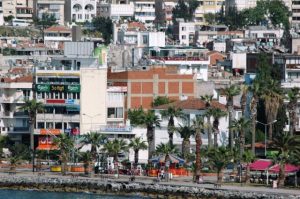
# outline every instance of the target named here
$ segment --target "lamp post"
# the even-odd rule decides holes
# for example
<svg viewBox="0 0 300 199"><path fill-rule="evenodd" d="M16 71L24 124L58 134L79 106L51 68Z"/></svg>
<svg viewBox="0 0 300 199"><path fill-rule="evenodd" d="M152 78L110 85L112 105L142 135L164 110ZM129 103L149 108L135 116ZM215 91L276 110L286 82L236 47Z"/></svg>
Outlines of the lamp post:
<svg viewBox="0 0 300 199"><path fill-rule="evenodd" d="M264 153L266 158L267 154L267 126L270 125L271 125L277 122L277 120L275 120L271 122L266 124L258 121L255 122L258 123L262 125L264 125L265 129L265 152Z"/></svg>
<svg viewBox="0 0 300 199"><path fill-rule="evenodd" d="M92 129L93 127L93 118L96 118L94 117L99 116L103 114L97 114L92 116L85 113L83 113L83 115L89 117L91 121L90 125L91 123L90 130L90 131L94 130Z"/></svg>

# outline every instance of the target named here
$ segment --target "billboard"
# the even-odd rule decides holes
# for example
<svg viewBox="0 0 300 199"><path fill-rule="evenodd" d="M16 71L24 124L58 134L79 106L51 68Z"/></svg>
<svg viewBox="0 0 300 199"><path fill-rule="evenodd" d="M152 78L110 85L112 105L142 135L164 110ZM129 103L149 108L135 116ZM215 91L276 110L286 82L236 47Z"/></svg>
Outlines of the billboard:
<svg viewBox="0 0 300 199"><path fill-rule="evenodd" d="M66 85L50 84L36 84L36 91L39 92L63 92L76 93L80 93L80 85Z"/></svg>

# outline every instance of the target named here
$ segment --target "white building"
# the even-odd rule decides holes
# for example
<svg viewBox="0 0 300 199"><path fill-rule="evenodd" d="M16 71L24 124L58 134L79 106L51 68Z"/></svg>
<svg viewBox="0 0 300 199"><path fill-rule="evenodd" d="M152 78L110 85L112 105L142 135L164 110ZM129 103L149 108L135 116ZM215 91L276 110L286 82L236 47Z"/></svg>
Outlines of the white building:
<svg viewBox="0 0 300 199"><path fill-rule="evenodd" d="M237 10L238 11L242 11L240 10L251 8L256 6L256 4L257 0L225 0L225 7L227 11L230 7L231 8L235 7Z"/></svg>
<svg viewBox="0 0 300 199"><path fill-rule="evenodd" d="M127 31L126 29L124 30L119 30L118 33L118 37L117 42L118 44L129 45L133 45L137 47L164 47L165 45L165 32L160 32L140 31Z"/></svg>
<svg viewBox="0 0 300 199"><path fill-rule="evenodd" d="M95 16L96 16L97 8L97 1L93 0L66 0L66 7L65 11L66 15L66 21L71 22L84 22L89 21L90 23Z"/></svg>
<svg viewBox="0 0 300 199"><path fill-rule="evenodd" d="M37 100L43 103L45 107L45 112L37 115L37 121L35 132L41 139L48 134L59 134L65 132L69 132L75 134L84 134L92 130L96 130L98 125L106 125L106 95L107 77L106 60L107 52L105 47L94 47L94 43L90 42L65 42L64 57L51 59L50 63L40 63L37 68L36 73L36 86Z"/></svg>
<svg viewBox="0 0 300 199"><path fill-rule="evenodd" d="M29 118L27 113L19 109L23 105L25 100L29 100L33 98L32 85L32 75L25 74L21 76L18 75L9 77L1 77L0 90L0 131L1 135L8 135L14 142L20 143L23 141L29 140L29 132L30 134L29 125Z"/></svg>
<svg viewBox="0 0 300 199"><path fill-rule="evenodd" d="M120 3L123 1L119 1L115 3L98 3L97 8L97 16L108 17L112 19L114 21L124 17L124 18L133 17L134 15L134 5L132 2L128 3Z"/></svg>
<svg viewBox="0 0 300 199"><path fill-rule="evenodd" d="M155 19L155 1L153 0L133 0L134 6L134 15L135 19L140 21L144 23L153 23L153 22Z"/></svg>
<svg viewBox="0 0 300 199"><path fill-rule="evenodd" d="M178 35L177 39L179 40L179 44L182 45L187 46L191 45L195 43L195 39L196 23L192 22L182 22L180 21L178 25L178 30L176 30L176 32L178 31Z"/></svg>
<svg viewBox="0 0 300 199"><path fill-rule="evenodd" d="M54 15L54 16L57 20L57 23L61 25L64 25L65 18L64 9L65 5L65 1L63 0L34 0L34 14L37 18L42 19L43 14Z"/></svg>

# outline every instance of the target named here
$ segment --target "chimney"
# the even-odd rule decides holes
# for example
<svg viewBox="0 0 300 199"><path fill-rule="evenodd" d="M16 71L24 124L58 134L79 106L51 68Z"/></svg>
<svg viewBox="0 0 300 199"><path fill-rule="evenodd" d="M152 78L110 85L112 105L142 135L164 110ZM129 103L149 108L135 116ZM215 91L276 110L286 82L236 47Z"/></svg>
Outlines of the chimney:
<svg viewBox="0 0 300 199"><path fill-rule="evenodd" d="M81 41L81 27L79 26L72 26L72 40L73 42L80 41Z"/></svg>

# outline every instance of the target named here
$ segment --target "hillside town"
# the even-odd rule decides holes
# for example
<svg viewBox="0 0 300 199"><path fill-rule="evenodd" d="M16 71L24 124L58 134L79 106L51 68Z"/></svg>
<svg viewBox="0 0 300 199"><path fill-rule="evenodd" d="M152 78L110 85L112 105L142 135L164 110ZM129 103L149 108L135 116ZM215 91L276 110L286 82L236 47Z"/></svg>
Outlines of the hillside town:
<svg viewBox="0 0 300 199"><path fill-rule="evenodd" d="M300 182L300 11L300 0L81 0L0 0L0 137L1 167L14 175L21 169L35 172L42 176L46 172L88 176L107 175L118 175L140 176L147 176L159 181L169 181L177 177L190 177L190 182L203 183L207 174L214 174L217 187L226 182L278 187L297 187Z"/></svg>

